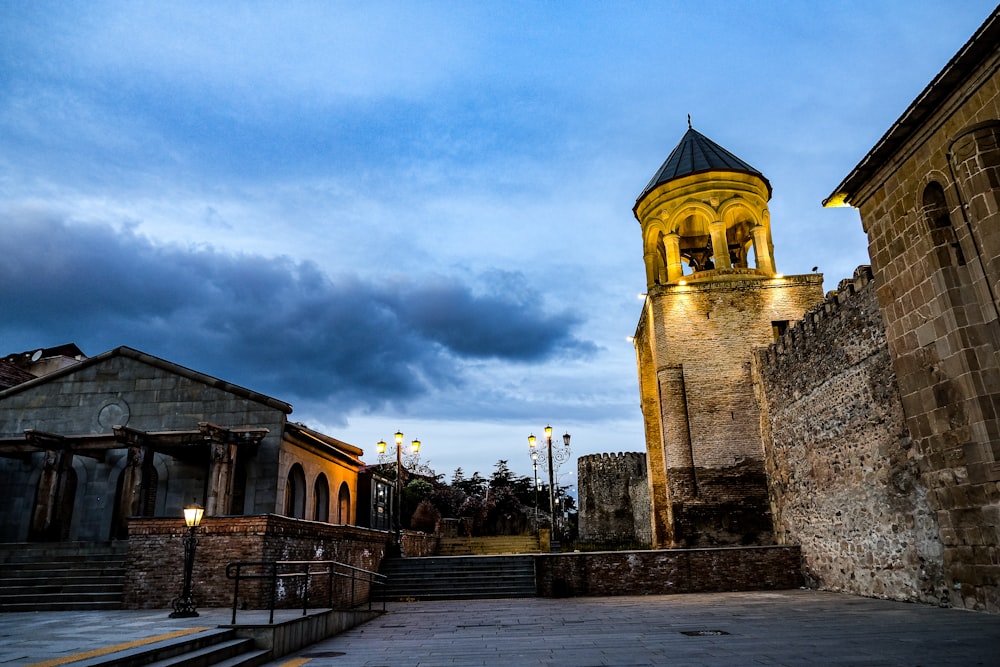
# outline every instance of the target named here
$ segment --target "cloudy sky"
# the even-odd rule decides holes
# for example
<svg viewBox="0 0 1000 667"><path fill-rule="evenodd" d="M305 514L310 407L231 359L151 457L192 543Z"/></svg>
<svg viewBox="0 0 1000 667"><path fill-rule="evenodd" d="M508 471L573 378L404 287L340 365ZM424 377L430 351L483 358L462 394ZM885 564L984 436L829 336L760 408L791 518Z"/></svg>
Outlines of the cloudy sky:
<svg viewBox="0 0 1000 667"><path fill-rule="evenodd" d="M772 225L778 271L795 275L819 265L828 291L868 258L857 212L820 208L825 198L989 14L994 5L984 1L694 2L32 2L0 1L0 355L75 341L90 356L124 344L293 403L295 419L366 449L366 461L375 460L373 443L400 430L424 443L423 460L449 478L456 467L488 474L501 458L520 474L530 474L526 437L547 425L572 434L574 454L644 450L634 353L626 338L637 326L644 275L639 227L630 210L636 197L685 131L688 113L697 129L763 172L773 184ZM575 484L575 464L567 464L560 482Z"/></svg>

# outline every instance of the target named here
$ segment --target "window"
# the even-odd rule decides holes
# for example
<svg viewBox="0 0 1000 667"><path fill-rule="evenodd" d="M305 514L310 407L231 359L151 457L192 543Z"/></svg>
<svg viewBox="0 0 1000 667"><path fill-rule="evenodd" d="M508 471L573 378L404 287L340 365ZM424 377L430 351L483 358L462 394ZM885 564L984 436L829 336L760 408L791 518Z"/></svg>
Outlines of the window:
<svg viewBox="0 0 1000 667"><path fill-rule="evenodd" d="M772 321L772 332L774 341L777 342L781 336L785 334L788 329L790 322L789 320L783 320L779 321Z"/></svg>
<svg viewBox="0 0 1000 667"><path fill-rule="evenodd" d="M305 476L301 465L296 463L290 469L286 483L284 512L286 516L297 518L305 518Z"/></svg>
<svg viewBox="0 0 1000 667"><path fill-rule="evenodd" d="M338 499L338 522L342 524L350 524L351 520L350 513L351 509L350 504L350 491L346 482L342 482L339 488Z"/></svg>
<svg viewBox="0 0 1000 667"><path fill-rule="evenodd" d="M320 473L317 478L314 485L314 499L315 503L314 514L314 520L318 521L329 522L329 510L330 502L329 485L325 474Z"/></svg>

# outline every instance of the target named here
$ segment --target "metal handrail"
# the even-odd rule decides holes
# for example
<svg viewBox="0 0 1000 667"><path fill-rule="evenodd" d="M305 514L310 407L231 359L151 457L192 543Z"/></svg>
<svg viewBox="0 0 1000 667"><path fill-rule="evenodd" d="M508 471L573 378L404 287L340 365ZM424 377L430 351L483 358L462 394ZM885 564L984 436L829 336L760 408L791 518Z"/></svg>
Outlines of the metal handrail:
<svg viewBox="0 0 1000 667"><path fill-rule="evenodd" d="M333 582L335 577L351 579L351 607L356 607L356 583L360 580L368 583L368 610L372 608L372 593L376 585L384 586L387 580L386 575L336 561L305 560L287 561L241 561L228 563L226 567L226 578L234 580L232 622L235 626L240 580L271 580L271 589L269 611L269 624L273 624L278 579L301 577L305 578L303 593L303 617L307 613L309 597L310 578L317 575L327 575L327 608L333 608ZM304 566L304 569L288 572L279 572L279 566ZM243 572L244 568L256 568L262 572L248 574ZM349 572L335 572L335 568L343 568ZM382 594L383 610L385 611L385 596ZM320 566L325 569L313 570L312 566Z"/></svg>

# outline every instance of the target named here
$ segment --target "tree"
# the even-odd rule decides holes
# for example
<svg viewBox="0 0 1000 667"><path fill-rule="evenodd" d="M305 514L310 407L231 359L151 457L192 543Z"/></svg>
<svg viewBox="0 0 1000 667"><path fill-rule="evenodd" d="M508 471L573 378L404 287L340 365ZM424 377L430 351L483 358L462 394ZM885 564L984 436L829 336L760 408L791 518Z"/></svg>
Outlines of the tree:
<svg viewBox="0 0 1000 667"><path fill-rule="evenodd" d="M494 465L495 469L489 481L489 488L494 489L512 486L513 474L509 468L506 460L500 460Z"/></svg>

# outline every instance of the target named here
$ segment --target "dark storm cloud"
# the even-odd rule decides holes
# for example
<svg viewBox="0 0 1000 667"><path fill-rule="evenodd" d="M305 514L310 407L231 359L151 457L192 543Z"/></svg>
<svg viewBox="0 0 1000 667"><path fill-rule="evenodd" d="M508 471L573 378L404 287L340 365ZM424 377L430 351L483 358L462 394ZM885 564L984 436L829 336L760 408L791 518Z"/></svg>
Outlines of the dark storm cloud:
<svg viewBox="0 0 1000 667"><path fill-rule="evenodd" d="M453 386L462 383L463 362L488 359L518 362L540 361L562 355L579 356L594 352L594 345L574 337L571 330L581 320L570 312L544 313L540 293L527 287L521 274L500 272L464 282L452 277L406 277L379 284L353 276L331 278L315 264L284 257L223 253L213 248L160 245L130 230L119 232L107 225L71 224L50 215L17 213L4 216L0 241L0 303L4 304L0 332L1 354L73 341L91 355L125 344L281 398L336 399L344 408L376 406L388 400L420 395L430 387Z"/></svg>

